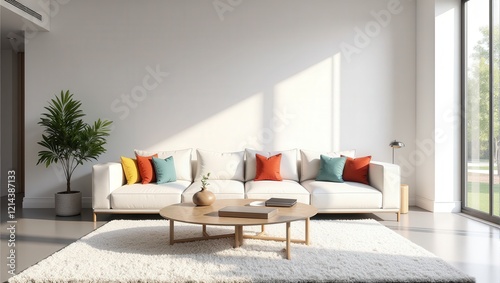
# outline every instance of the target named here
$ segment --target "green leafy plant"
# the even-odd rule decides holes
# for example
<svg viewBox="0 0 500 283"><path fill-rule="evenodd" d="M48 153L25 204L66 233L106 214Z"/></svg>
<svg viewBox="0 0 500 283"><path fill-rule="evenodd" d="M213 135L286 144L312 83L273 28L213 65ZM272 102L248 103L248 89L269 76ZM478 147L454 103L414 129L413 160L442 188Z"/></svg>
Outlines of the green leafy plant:
<svg viewBox="0 0 500 283"><path fill-rule="evenodd" d="M60 95L50 101L48 107L43 108L49 112L41 114L42 116L38 124L44 127L44 132L42 135L42 140L37 143L45 148L37 153L39 158L37 164L44 163L46 167L54 163L61 163L66 180L66 193L71 192L70 184L72 175L76 168L85 162L93 159L97 161L97 157L105 152L106 137L109 136L111 121L99 119L90 125L84 122L81 118L85 116L81 108L81 102L73 99L73 95L68 91L61 91Z"/></svg>
<svg viewBox="0 0 500 283"><path fill-rule="evenodd" d="M210 174L210 172L205 175L203 175L201 181L202 185L202 189L206 189L207 186L211 184L208 181Z"/></svg>

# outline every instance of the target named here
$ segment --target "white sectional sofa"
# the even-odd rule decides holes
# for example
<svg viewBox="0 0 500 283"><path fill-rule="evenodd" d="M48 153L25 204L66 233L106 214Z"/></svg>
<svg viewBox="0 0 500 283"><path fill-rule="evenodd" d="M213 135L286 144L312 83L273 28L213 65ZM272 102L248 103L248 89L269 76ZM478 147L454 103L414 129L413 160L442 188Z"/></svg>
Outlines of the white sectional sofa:
<svg viewBox="0 0 500 283"><path fill-rule="evenodd" d="M272 197L295 198L300 202L315 206L319 213L370 213L385 212L396 213L399 222L400 200L400 170L398 165L373 161L369 164L368 175L369 184L354 182L337 182L315 181L320 167L320 155L335 156L345 155L352 156L354 151L324 153L293 149L283 151L265 152L248 149L238 152L229 152L223 153L196 149L196 159L192 157L192 149L184 150L151 152L136 150L136 155L147 156L158 154L158 158L174 157L176 181L162 184L153 183L145 184L137 183L128 185L121 162L113 162L94 165L92 179L94 222L98 214L105 213L109 214L118 213L130 214L139 213L147 214L158 213L160 209L168 205L184 202L192 202L192 195L201 189L201 176L211 172L208 189L215 193L217 199L267 199ZM255 157L256 153L268 157L281 153L280 173L283 181L255 181L256 165Z"/></svg>

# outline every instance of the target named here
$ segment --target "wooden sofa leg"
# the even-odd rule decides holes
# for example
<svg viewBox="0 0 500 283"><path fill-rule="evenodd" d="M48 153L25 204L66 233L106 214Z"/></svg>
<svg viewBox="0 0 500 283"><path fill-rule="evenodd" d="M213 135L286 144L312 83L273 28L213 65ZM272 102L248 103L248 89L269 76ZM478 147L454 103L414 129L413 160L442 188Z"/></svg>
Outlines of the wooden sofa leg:
<svg viewBox="0 0 500 283"><path fill-rule="evenodd" d="M401 214L399 210L397 213L397 222L401 221L400 220L400 214Z"/></svg>
<svg viewBox="0 0 500 283"><path fill-rule="evenodd" d="M96 223L97 219L97 215L94 211L93 216L93 222Z"/></svg>

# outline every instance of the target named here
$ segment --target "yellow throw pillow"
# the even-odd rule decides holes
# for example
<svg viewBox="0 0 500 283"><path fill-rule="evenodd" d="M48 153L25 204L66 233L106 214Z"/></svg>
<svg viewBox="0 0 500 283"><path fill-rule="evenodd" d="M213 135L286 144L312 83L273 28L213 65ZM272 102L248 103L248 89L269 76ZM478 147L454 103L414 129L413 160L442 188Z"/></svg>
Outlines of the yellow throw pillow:
<svg viewBox="0 0 500 283"><path fill-rule="evenodd" d="M127 184L134 184L141 181L141 177L139 173L137 161L138 160L122 156L121 157L121 161L124 173L127 180Z"/></svg>

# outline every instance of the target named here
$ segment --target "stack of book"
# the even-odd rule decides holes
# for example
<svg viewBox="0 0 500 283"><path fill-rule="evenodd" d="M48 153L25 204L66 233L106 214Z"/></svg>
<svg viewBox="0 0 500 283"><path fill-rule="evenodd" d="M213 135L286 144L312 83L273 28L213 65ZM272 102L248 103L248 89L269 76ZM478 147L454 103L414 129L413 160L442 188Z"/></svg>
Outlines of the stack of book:
<svg viewBox="0 0 500 283"><path fill-rule="evenodd" d="M267 219L271 218L277 214L277 209L273 208L261 207L239 206L230 206L222 208L218 212L219 217L227 217L248 218L252 218Z"/></svg>
<svg viewBox="0 0 500 283"><path fill-rule="evenodd" d="M286 207L290 207L296 204L297 203L297 199L279 198L269 198L265 203L266 206Z"/></svg>

